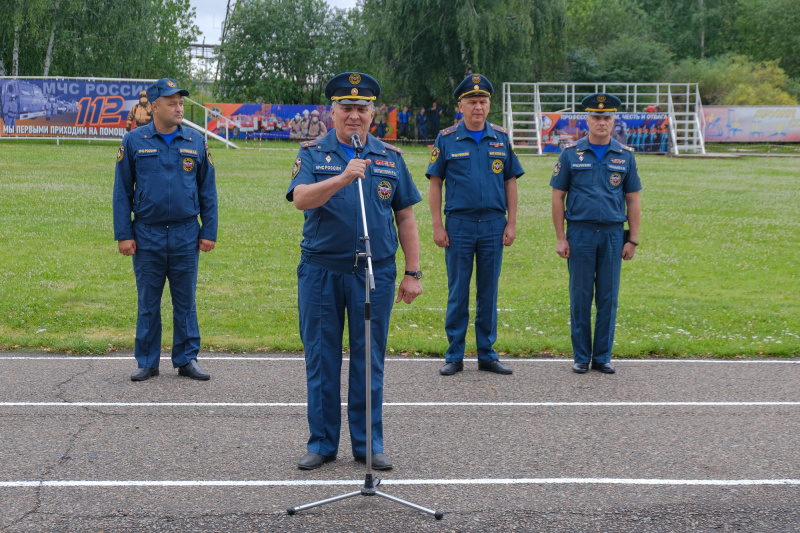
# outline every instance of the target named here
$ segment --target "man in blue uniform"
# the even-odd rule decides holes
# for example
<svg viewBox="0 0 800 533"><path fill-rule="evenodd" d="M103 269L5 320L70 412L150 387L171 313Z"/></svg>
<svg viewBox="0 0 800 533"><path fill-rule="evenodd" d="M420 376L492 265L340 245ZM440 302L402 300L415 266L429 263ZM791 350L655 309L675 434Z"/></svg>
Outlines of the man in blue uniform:
<svg viewBox="0 0 800 533"><path fill-rule="evenodd" d="M449 347L446 353L446 363L440 370L441 375L452 375L462 370L469 313L469 290L474 261L476 267L476 282L477 296L475 328L479 369L500 374L511 374L512 370L501 363L493 346L497 336L497 294L504 246L511 246L516 238L517 178L524 173L505 129L487 122L493 88L486 76L475 74L464 79L454 93L464 117L463 121L440 132L435 142L426 174L430 181L429 203L432 216L435 245L445 248L449 294L445 324ZM442 222L442 185L445 189L445 204L446 226Z"/></svg>
<svg viewBox="0 0 800 533"><path fill-rule="evenodd" d="M615 373L615 368L610 363L613 345L622 259L633 259L638 243L640 220L640 195L641 185L632 149L611 138L615 112L622 102L612 94L598 93L586 97L582 102L587 113L588 136L565 148L555 166L550 185L552 189L552 214L557 240L556 253L568 260L571 319L571 336L574 358L573 372L586 373L590 367L604 373ZM593 344L591 332L591 315L593 298L597 309ZM624 223L627 219L630 231L624 232ZM563 227L565 218L567 223L566 235Z"/></svg>
<svg viewBox="0 0 800 533"><path fill-rule="evenodd" d="M371 377L372 467L379 470L392 469L392 461L384 454L382 412L384 356L393 301L410 303L422 293L419 265L419 240L413 207L421 198L402 157L402 150L380 141L368 133L375 111L374 102L380 93L380 86L371 76L348 71L332 78L325 88L326 97L332 100L331 114L335 128L321 139L301 144L286 197L304 212L304 222L301 259L297 269L298 287L299 329L305 352L307 378L309 438L306 453L297 464L300 469L315 469L337 457L341 425L340 392L343 329L346 314L349 327L350 356L349 371L348 416L353 456L357 461L366 462L365 326L365 259L356 255L365 251L359 187L355 180L361 179L372 258L375 288L371 293ZM405 271L395 300L396 265L394 256L399 242L405 257ZM351 143L352 133L358 133L365 149L358 159Z"/></svg>
<svg viewBox="0 0 800 533"><path fill-rule="evenodd" d="M3 107L3 119L5 123L6 131L10 134L15 134L16 121L19 113L19 107L16 99L17 95L14 93L10 93Z"/></svg>
<svg viewBox="0 0 800 533"><path fill-rule="evenodd" d="M132 381L143 381L158 375L162 334L160 306L165 281L169 279L173 308L173 328L172 365L180 370L178 375L205 381L211 377L195 361L201 344L195 302L199 252L214 250L217 234L217 196L213 163L203 136L196 131L181 126L183 115L183 96L190 94L186 90L178 89L173 79L163 78L147 88L147 97L152 105L153 121L126 134L118 151L113 197L114 230L120 254L132 256L138 294L138 308L135 355L139 369L130 376ZM202 228L197 219L198 213L202 221Z"/></svg>

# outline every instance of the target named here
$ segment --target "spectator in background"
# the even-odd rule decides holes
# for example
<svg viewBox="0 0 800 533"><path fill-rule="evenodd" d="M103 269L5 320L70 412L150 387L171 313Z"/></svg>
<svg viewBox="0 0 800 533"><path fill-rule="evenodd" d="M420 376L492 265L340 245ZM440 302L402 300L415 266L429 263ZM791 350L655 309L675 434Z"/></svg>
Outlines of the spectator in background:
<svg viewBox="0 0 800 533"><path fill-rule="evenodd" d="M407 106L404 106L402 111L398 113L397 117L398 129L398 138L408 138L409 132L409 124L410 114Z"/></svg>
<svg viewBox="0 0 800 533"><path fill-rule="evenodd" d="M385 103L382 103L379 108L379 109L375 111L374 121L377 127L377 136L383 140L386 136L388 122L388 118L389 112Z"/></svg>
<svg viewBox="0 0 800 533"><path fill-rule="evenodd" d="M464 118L464 114L463 113L458 106L455 109L455 114L454 125L458 125Z"/></svg>
<svg viewBox="0 0 800 533"><path fill-rule="evenodd" d="M428 121L431 128L430 132L432 136L436 136L440 130L440 125L441 117L443 113L442 109L437 107L437 102L434 101L429 109L427 113L428 117Z"/></svg>
<svg viewBox="0 0 800 533"><path fill-rule="evenodd" d="M427 128L428 120L425 107L421 107L419 112L416 117L416 123L420 139L427 139Z"/></svg>

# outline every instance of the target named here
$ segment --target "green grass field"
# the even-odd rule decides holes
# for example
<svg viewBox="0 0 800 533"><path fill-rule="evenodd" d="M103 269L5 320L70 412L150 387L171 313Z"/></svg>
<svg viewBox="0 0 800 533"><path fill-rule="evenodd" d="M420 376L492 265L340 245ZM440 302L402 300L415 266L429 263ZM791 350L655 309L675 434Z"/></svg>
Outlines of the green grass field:
<svg viewBox="0 0 800 533"><path fill-rule="evenodd" d="M800 356L800 160L793 158L692 159L640 156L639 167L644 187L641 243L634 261L624 263L614 356L701 356ZM0 348L57 350L78 353L99 353L132 348L136 315L136 292L131 260L118 253L112 230L111 195L117 144L13 142L0 141ZM303 215L284 199L297 146L279 142L264 150L226 150L212 145L217 172L221 222L217 250L201 256L197 301L204 350L238 351L302 351L297 329L296 274ZM503 354L530 355L570 353L567 263L556 255L548 183L555 157L523 157L526 174L519 182L520 200L517 242L506 250L500 284L497 350ZM415 209L422 242L423 295L411 305L396 304L390 328L389 350L394 354L443 354L445 350L444 317L447 291L443 251L433 244L427 200L427 150L421 147L406 151L406 160L424 199ZM171 343L171 308L166 290L163 308L165 346ZM469 333L467 350L475 353L474 334Z"/></svg>

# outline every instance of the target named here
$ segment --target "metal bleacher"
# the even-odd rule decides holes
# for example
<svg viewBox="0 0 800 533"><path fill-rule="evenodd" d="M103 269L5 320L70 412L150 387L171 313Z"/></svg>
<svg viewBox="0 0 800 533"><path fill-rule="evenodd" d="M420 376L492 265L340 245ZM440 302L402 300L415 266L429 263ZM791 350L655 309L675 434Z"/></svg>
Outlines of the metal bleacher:
<svg viewBox="0 0 800 533"><path fill-rule="evenodd" d="M704 139L705 121L697 83L583 83L561 82L521 83L507 82L503 84L503 126L508 129L517 154L541 155L543 151L542 140L542 127L543 113L582 113L580 102L585 96L598 92L606 92L618 96L622 102L621 113L645 112L648 106L658 106L661 112L669 113L670 151L674 156L683 153L706 153Z"/></svg>

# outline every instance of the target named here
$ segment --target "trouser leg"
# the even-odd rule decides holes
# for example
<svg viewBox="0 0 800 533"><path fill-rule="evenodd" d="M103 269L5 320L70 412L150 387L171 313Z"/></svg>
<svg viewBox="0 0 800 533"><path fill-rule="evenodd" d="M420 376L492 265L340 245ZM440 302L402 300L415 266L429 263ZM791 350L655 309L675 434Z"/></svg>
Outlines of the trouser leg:
<svg viewBox="0 0 800 533"><path fill-rule="evenodd" d="M445 328L449 345L446 355L446 362L459 362L463 360L465 348L465 340L469 317L469 288L472 275L476 244L475 223L452 217L448 217L445 222L450 244L445 250L446 267L448 276L448 301L445 322Z"/></svg>
<svg viewBox="0 0 800 533"><path fill-rule="evenodd" d="M499 358L493 346L497 338L497 308L498 286L502 263L503 251L502 239L506 221L503 217L488 221L478 223L478 240L476 248L476 306L475 329L478 360L479 364L489 363Z"/></svg>
<svg viewBox="0 0 800 533"><path fill-rule="evenodd" d="M344 298L342 274L329 271L306 262L301 262L298 267L298 295L299 329L305 352L307 383L307 413L310 435L307 445L307 451L327 456L334 455L338 452L341 424L341 387L342 339L344 323Z"/></svg>
<svg viewBox="0 0 800 533"><path fill-rule="evenodd" d="M364 311L365 295L365 271L360 268L355 276L348 276L349 284L347 288L348 302L347 308L350 346L350 356L348 390L348 417L352 448L354 456L366 456L366 352ZM396 276L396 268L393 263L374 270L375 291L371 291L370 300L372 309L371 320L371 409L372 453L383 453L383 430L382 415L384 362L390 315L393 306Z"/></svg>
<svg viewBox="0 0 800 533"><path fill-rule="evenodd" d="M596 363L608 363L611 358L613 346L621 270L623 239L624 230L621 226L598 233L599 243L597 257L596 290L596 309L595 328L592 360Z"/></svg>
<svg viewBox="0 0 800 533"><path fill-rule="evenodd" d="M196 290L199 256L199 237L200 227L198 221L168 229L169 235L168 276L173 307L173 336L172 359L173 366L177 368L196 358L200 347L200 337L196 306Z"/></svg>
<svg viewBox="0 0 800 533"><path fill-rule="evenodd" d="M134 238L137 248L132 257L138 296L138 307L135 346L135 357L139 368L159 368L162 330L160 306L167 273L166 240L161 228L134 223Z"/></svg>
<svg viewBox="0 0 800 533"><path fill-rule="evenodd" d="M571 327L571 338L575 363L590 363L592 351L591 330L591 316L595 279L596 257L597 253L596 248L594 231L577 227L567 227L567 238L570 248L570 256L568 260Z"/></svg>

